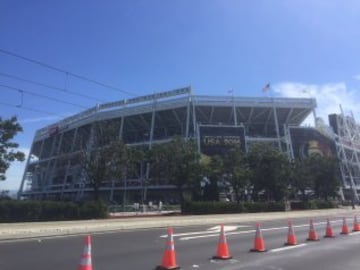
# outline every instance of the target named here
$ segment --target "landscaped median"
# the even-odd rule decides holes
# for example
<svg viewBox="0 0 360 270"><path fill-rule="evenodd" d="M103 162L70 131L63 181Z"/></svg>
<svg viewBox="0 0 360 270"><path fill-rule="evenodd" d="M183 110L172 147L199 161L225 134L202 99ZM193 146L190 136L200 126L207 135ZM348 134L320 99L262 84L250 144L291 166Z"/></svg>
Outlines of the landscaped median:
<svg viewBox="0 0 360 270"><path fill-rule="evenodd" d="M227 214L195 216L191 215L179 216L136 217L129 218L111 219L88 220L70 221L38 222L16 223L0 223L0 240L5 240L48 237L69 235L90 234L116 231L140 229L173 227L182 226L213 225L235 223L252 223L269 220L310 217L317 217L324 216L328 217L338 215L345 216L358 214L359 210L352 210L350 206L346 208L338 209L316 210L260 213Z"/></svg>

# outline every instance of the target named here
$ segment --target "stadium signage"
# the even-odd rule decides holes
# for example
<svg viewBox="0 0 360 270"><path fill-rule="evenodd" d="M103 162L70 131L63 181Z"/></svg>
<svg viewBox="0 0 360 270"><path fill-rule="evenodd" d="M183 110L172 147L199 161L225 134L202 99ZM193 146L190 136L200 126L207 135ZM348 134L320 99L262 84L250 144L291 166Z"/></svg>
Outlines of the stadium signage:
<svg viewBox="0 0 360 270"><path fill-rule="evenodd" d="M240 146L241 144L241 138L237 136L203 136L203 144L209 146L215 145L234 146Z"/></svg>
<svg viewBox="0 0 360 270"><path fill-rule="evenodd" d="M185 94L189 94L190 92L190 87L184 87L186 88L181 88L164 92L152 94L153 95L149 95L137 97L130 99L125 100L123 101L127 104L131 103L135 103L147 101L157 99L165 98L173 96Z"/></svg>
<svg viewBox="0 0 360 270"><path fill-rule="evenodd" d="M200 150L202 154L210 156L215 155L224 155L230 149L235 147L239 147L243 151L245 151L245 132L244 127L240 126L214 126L202 125L199 127L200 137Z"/></svg>
<svg viewBox="0 0 360 270"><path fill-rule="evenodd" d="M108 109L119 106L123 106L136 103L144 102L152 100L160 99L178 95L189 94L191 93L191 86L187 87L181 88L154 94L127 99L124 99L119 101L106 103L95 106L82 112L66 118L60 121L57 125L66 125L66 127L71 123L84 119L95 113L100 110ZM51 136L56 135L60 131L59 127L52 126L44 129L38 130L36 136L41 136L46 135Z"/></svg>
<svg viewBox="0 0 360 270"><path fill-rule="evenodd" d="M137 103L145 102L159 99L166 98L178 95L189 94L191 93L191 88L189 87L183 87L185 88L181 88L163 92L153 94L149 95L141 96L128 99L124 99L119 101L102 104L98 107L101 109L111 108L111 107L127 105Z"/></svg>
<svg viewBox="0 0 360 270"><path fill-rule="evenodd" d="M48 130L48 134L49 136L53 136L59 133L59 126L51 126Z"/></svg>

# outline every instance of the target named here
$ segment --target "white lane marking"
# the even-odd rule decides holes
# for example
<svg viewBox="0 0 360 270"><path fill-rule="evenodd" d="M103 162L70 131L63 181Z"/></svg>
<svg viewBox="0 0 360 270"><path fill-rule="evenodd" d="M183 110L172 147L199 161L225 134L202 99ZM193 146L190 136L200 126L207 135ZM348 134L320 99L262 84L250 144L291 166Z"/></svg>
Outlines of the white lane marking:
<svg viewBox="0 0 360 270"><path fill-rule="evenodd" d="M246 225L239 225L235 226L231 225L224 225L224 228L225 232L230 231L234 231L239 228L244 227L250 227ZM207 231L220 232L220 225L212 227L208 229L207 230Z"/></svg>
<svg viewBox="0 0 360 270"><path fill-rule="evenodd" d="M188 236L192 235L211 234L215 233L216 232L220 232L220 226L217 226L210 228L205 231L200 231L183 233L173 234L174 237ZM234 226L225 225L224 228L225 232L229 232L237 230L238 228L249 227L251 226L242 225ZM164 235L159 236L162 238L167 238L168 235ZM216 235L218 235L217 233Z"/></svg>
<svg viewBox="0 0 360 270"><path fill-rule="evenodd" d="M209 232L204 235L197 235L199 234L203 234L204 232L200 233L198 232L194 233L190 233L178 234L178 236L196 235L198 236L194 236L182 237L178 239L184 241L204 238L211 237L216 237L220 236L217 234L213 234L213 232ZM227 237L229 235L237 235L253 233L255 232L255 229L250 230L233 232L226 233ZM281 230L285 230L288 229L288 226L282 226L284 227L279 227L267 228L261 229L262 232L271 231ZM302 224L298 225L293 225L294 228L308 227L310 225L308 224ZM331 224L336 223L341 223L342 219L340 220L333 220L332 219ZM323 225L327 223L328 222L318 222L313 224L316 225Z"/></svg>
<svg viewBox="0 0 360 270"><path fill-rule="evenodd" d="M306 246L308 244L304 243L302 244L300 244L292 246L287 246L279 248L277 248L269 250L269 252L273 252L271 253L278 252L288 250L294 249Z"/></svg>
<svg viewBox="0 0 360 270"><path fill-rule="evenodd" d="M190 237L192 236L188 237L184 237L178 239L184 241L189 240L196 239L205 238L219 236L219 234L209 234L205 235L201 235Z"/></svg>

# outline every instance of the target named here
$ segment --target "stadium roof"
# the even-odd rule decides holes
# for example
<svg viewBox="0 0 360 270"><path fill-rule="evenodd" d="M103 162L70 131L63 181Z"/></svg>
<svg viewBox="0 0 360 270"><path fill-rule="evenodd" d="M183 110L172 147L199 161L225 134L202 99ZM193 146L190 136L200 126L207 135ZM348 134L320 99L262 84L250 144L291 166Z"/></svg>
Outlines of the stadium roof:
<svg viewBox="0 0 360 270"><path fill-rule="evenodd" d="M299 126L316 107L316 100L312 98L289 98L255 97L219 96L206 96L192 95L190 86L165 92L107 103L101 104L52 124L37 131L35 136L35 140L41 139L48 136L50 131L55 128L59 130L63 130L79 126L98 120L109 119L123 117L131 117L134 126L141 124L146 127L150 125L151 117L151 112L156 111L156 121L161 122L165 125L171 121L181 122L185 120L187 111L193 104L192 113L196 115L195 123L210 124L218 124L229 125L234 123L247 125L248 124L265 126L274 124L276 117L279 126L287 125L292 126Z"/></svg>

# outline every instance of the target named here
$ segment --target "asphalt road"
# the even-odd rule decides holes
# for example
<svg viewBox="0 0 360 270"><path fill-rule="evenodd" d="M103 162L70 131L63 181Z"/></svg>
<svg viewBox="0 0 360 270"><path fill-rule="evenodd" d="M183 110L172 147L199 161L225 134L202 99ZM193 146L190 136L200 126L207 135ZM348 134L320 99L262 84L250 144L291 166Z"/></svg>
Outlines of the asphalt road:
<svg viewBox="0 0 360 270"><path fill-rule="evenodd" d="M247 269L326 269L330 270L341 269L354 269L360 265L359 249L360 245L360 234L340 235L342 220L341 216L332 216L330 220L333 230L336 235L334 239L324 239L326 219L322 217L314 219L315 228L322 240L315 242L307 242L309 227L309 218L293 219L294 229L300 245L293 247L284 247L287 235L287 220L268 221L262 222L262 233L265 244L268 251L264 253L253 253L248 251L253 247L255 222L225 224L228 245L233 259L225 261L216 261L209 259L215 254L219 235L219 226L174 227L175 250L178 264L183 269L230 270ZM94 270L116 270L123 269L130 270L153 269L160 264L166 240L166 229L149 229L145 230L125 231L92 235L92 257ZM0 270L26 270L30 269L43 270L60 270L77 268L84 245L84 235L67 237L41 238L4 242L0 242ZM352 227L353 217L348 215L347 219L350 230Z"/></svg>

